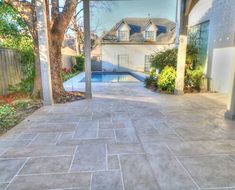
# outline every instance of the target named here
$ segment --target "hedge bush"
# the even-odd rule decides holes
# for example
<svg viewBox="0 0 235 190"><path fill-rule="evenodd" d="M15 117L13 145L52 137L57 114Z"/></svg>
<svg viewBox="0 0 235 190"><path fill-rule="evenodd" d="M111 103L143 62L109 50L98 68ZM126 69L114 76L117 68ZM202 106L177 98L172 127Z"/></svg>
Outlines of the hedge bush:
<svg viewBox="0 0 235 190"><path fill-rule="evenodd" d="M155 87L156 85L156 77L153 77L155 76L151 74L149 77L145 78L144 84L145 82L145 87L149 88L150 87Z"/></svg>
<svg viewBox="0 0 235 190"><path fill-rule="evenodd" d="M158 76L157 83L157 88L161 91L163 91L169 93L173 93L175 88L176 71L174 67L168 66L166 66L161 72Z"/></svg>
<svg viewBox="0 0 235 190"><path fill-rule="evenodd" d="M156 53L156 54L152 56L151 61L151 67L156 68L154 69L159 69L160 73L166 66L170 66L171 67L176 68L177 62L177 48L173 48L175 49L170 49L163 52Z"/></svg>
<svg viewBox="0 0 235 190"><path fill-rule="evenodd" d="M72 67L72 71L73 73L79 71L84 71L85 67L85 60L84 55L79 55L77 56L76 57L76 64Z"/></svg>
<svg viewBox="0 0 235 190"><path fill-rule="evenodd" d="M185 79L185 87L191 88L196 90L199 91L200 91L201 83L203 79L204 76L203 69L199 67L199 68L192 70L188 68L187 70L186 68Z"/></svg>

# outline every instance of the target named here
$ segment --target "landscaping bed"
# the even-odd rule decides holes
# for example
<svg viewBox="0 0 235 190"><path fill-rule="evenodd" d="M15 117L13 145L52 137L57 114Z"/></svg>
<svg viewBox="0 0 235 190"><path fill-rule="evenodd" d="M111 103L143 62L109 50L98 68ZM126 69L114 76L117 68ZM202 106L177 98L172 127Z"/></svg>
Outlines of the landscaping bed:
<svg viewBox="0 0 235 190"><path fill-rule="evenodd" d="M151 58L151 71L149 76L145 80L145 86L151 90L163 93L173 94L175 89L176 76L177 58L177 48L172 48L174 49L169 49L165 51L154 54ZM193 45L188 45L187 50L186 64L185 73L184 83L185 83L184 89L185 93L203 92L207 89L205 85L206 78L204 75L204 65L199 61L198 56L198 48Z"/></svg>
<svg viewBox="0 0 235 190"><path fill-rule="evenodd" d="M22 93L17 93L13 94L10 94L6 96L0 96L0 135L6 132L13 127L19 123L38 109L42 106L42 102L40 100L36 99L32 99L29 95Z"/></svg>

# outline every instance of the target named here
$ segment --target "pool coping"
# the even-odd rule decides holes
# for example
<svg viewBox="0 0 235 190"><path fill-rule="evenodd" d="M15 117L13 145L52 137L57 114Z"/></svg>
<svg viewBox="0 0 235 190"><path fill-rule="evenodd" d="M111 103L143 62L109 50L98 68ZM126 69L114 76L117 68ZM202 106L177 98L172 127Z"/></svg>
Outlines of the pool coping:
<svg viewBox="0 0 235 190"><path fill-rule="evenodd" d="M85 78L85 72L82 72L77 75L71 78L63 83L64 88L68 91L77 91L78 87L78 86L82 86L86 83L85 82L81 82L82 79ZM145 78L149 76L148 75L144 73L139 72L135 72L134 71L130 72L121 72L124 73L128 73L140 81L136 82L125 82L121 84L132 83L139 83L144 82ZM99 83L94 83L97 84ZM117 71L116 73L118 73ZM110 84L109 82L108 84Z"/></svg>

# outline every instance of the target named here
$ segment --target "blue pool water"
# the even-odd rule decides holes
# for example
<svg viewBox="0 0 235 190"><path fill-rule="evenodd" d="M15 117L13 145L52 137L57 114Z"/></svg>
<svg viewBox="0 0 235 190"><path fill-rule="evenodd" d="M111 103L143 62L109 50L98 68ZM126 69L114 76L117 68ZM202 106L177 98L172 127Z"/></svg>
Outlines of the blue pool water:
<svg viewBox="0 0 235 190"><path fill-rule="evenodd" d="M94 72L93 71L91 78L92 82L105 82L109 83L108 82L112 83L113 81L113 83L122 82L139 82L139 80L135 78L135 77L128 73L118 73L120 72L114 73ZM82 82L86 81L85 80L85 78L80 81Z"/></svg>

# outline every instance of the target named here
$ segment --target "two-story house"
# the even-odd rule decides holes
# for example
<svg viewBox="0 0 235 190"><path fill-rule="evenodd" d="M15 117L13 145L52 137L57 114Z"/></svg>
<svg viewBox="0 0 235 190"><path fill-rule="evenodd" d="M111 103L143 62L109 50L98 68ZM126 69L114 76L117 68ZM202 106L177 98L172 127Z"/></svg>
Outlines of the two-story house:
<svg viewBox="0 0 235 190"><path fill-rule="evenodd" d="M102 70L105 71L149 71L150 67L150 58L153 53L161 51L175 46L175 23L166 19L158 18L125 18L119 22L108 32L101 37L100 45L101 47L101 54Z"/></svg>

